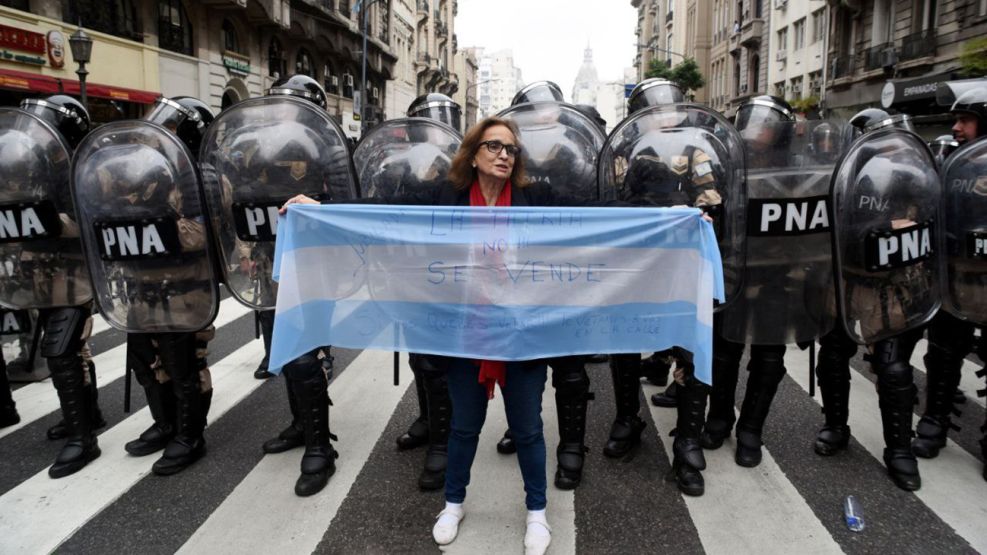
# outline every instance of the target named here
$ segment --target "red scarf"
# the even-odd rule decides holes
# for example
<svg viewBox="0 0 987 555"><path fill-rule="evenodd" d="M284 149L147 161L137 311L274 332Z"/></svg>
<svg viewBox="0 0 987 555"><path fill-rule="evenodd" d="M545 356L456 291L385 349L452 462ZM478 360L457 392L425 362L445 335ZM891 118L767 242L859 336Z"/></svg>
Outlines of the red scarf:
<svg viewBox="0 0 987 555"><path fill-rule="evenodd" d="M494 385L499 383L502 389L506 383L506 364L502 361L495 361L482 360L478 361L479 371L478 381L486 387L489 400L494 398ZM472 185L470 191L470 207L484 207L488 205L477 179ZM501 192L493 206L502 207L511 207L511 183L509 179L505 184Z"/></svg>

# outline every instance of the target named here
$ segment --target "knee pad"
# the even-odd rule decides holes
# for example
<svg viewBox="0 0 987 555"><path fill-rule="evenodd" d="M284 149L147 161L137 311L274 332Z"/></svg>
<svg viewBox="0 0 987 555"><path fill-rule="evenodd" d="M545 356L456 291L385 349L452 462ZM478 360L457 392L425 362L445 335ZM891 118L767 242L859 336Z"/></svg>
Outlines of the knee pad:
<svg viewBox="0 0 987 555"><path fill-rule="evenodd" d="M86 381L88 370L84 365L81 357L74 355L63 355L65 356L51 357L47 358L47 365L53 380L57 388L59 383L73 383L77 380L84 383Z"/></svg>
<svg viewBox="0 0 987 555"><path fill-rule="evenodd" d="M196 345L194 333L165 333L157 335L161 367L171 379L181 382L197 380L199 371L196 359Z"/></svg>
<svg viewBox="0 0 987 555"><path fill-rule="evenodd" d="M898 388L909 387L913 385L913 373L912 368L908 362L896 360L887 363L880 366L875 366L875 370L878 374L878 381L879 385L897 389Z"/></svg>
<svg viewBox="0 0 987 555"><path fill-rule="evenodd" d="M785 346L760 346L756 345L751 347L751 357L748 366L748 371L759 374L766 379L779 382L786 372L784 362Z"/></svg>
<svg viewBox="0 0 987 555"><path fill-rule="evenodd" d="M314 378L322 372L321 364L317 356L317 351L314 351L304 354L285 365L282 371L286 378L293 381L307 381Z"/></svg>
<svg viewBox="0 0 987 555"><path fill-rule="evenodd" d="M81 307L66 307L47 310L44 326L44 335L41 345L41 355L46 358L59 357L80 352L91 330L91 315L88 309Z"/></svg>

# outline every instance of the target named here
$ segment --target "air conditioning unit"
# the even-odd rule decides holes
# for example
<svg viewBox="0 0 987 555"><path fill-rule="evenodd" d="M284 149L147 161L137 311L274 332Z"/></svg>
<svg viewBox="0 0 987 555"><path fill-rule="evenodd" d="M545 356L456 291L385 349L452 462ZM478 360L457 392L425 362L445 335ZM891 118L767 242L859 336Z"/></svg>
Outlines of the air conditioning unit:
<svg viewBox="0 0 987 555"><path fill-rule="evenodd" d="M344 77L345 86L352 87L354 86L354 80L352 75L348 74L347 73Z"/></svg>
<svg viewBox="0 0 987 555"><path fill-rule="evenodd" d="M780 61L778 62L785 61L787 58L787 54L786 50L778 50L776 54L776 61Z"/></svg>
<svg viewBox="0 0 987 555"><path fill-rule="evenodd" d="M741 87L741 94L746 94L748 89L748 85L747 84L743 84Z"/></svg>
<svg viewBox="0 0 987 555"><path fill-rule="evenodd" d="M897 61L897 57L895 49L893 48L888 48L881 51L881 63L882 67L886 69L893 68Z"/></svg>
<svg viewBox="0 0 987 555"><path fill-rule="evenodd" d="M792 91L795 93L801 93L802 89L802 85L800 84L793 84L792 87Z"/></svg>

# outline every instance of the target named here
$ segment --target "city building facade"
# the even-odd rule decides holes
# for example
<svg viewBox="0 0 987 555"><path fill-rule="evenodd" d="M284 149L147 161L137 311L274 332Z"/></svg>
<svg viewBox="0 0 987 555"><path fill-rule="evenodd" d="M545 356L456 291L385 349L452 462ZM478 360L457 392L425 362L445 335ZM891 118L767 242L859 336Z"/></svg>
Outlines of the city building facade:
<svg viewBox="0 0 987 555"><path fill-rule="evenodd" d="M458 50L454 58L454 70L461 80L461 85L453 97L456 102L460 105L462 112L461 132L465 133L477 120L479 109L477 94L478 63L473 49L466 48Z"/></svg>
<svg viewBox="0 0 987 555"><path fill-rule="evenodd" d="M477 80L479 115L481 118L491 116L508 107L517 91L521 89L524 84L520 68L515 65L512 51L508 49L489 52L482 48L473 48L478 64L478 73Z"/></svg>
<svg viewBox="0 0 987 555"><path fill-rule="evenodd" d="M827 3L823 0L773 0L770 16L771 35L767 60L769 93L792 102L804 99L806 107L821 100L823 96L823 78L826 56L825 48L829 32Z"/></svg>
<svg viewBox="0 0 987 555"><path fill-rule="evenodd" d="M712 8L710 0L632 0L632 5L638 9L637 48L635 64L638 69L638 80L643 79L653 61L658 60L670 67L682 62L687 57L695 60L701 73L709 81L712 47ZM708 86L692 92L693 100L704 103L708 101Z"/></svg>
<svg viewBox="0 0 987 555"><path fill-rule="evenodd" d="M593 59L593 53L591 47L587 45L582 63L575 79L570 99L572 104L583 104L596 107L597 103L597 89L599 85L599 81L596 68Z"/></svg>

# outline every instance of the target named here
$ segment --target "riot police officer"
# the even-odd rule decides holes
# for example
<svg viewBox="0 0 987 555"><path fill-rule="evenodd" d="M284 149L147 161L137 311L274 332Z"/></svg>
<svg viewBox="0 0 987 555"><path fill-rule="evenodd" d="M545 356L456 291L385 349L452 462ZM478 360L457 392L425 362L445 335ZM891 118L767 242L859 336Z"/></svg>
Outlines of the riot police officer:
<svg viewBox="0 0 987 555"><path fill-rule="evenodd" d="M966 148L961 159L943 168L946 197L946 271L943 309L938 312L928 327L928 351L924 358L927 375L927 397L925 411L916 428L916 437L912 442L912 451L919 457L934 458L946 444L948 431L953 426L954 394L961 378L960 374L965 356L974 350L974 328L983 321L982 308L975 300L982 292L982 267L976 266L977 252L969 252L968 237L981 227L977 214L982 208L974 205L983 193L955 185L974 183L978 185L984 170L981 154ZM987 88L978 88L959 95L950 111L955 117L952 141L941 141L943 147L950 149L969 144L987 135ZM982 338L977 346L977 352L982 361L987 361L987 341ZM987 434L981 441L982 450L987 454ZM940 150L936 158L942 168L939 157L946 153ZM983 431L987 432L987 422Z"/></svg>
<svg viewBox="0 0 987 555"><path fill-rule="evenodd" d="M642 206L696 206L714 215L714 227L719 229L718 239L723 253L743 253L742 234L737 233L742 207L740 202L744 160L733 156L743 151L742 138L720 115L701 106L685 104L647 104L647 97L676 98L675 85L659 80L649 80L637 85L634 105L643 104L614 129L601 152L598 181L605 200L611 199ZM704 494L704 480L701 472L706 465L700 441L709 387L697 378L690 353L675 346L657 354L666 372L673 364L677 396L677 422L673 447L673 477L682 493L696 496ZM614 354L610 356L617 411L604 452L607 457L622 458L638 444L645 424L638 414L642 363L640 354ZM724 274L738 275L737 259L724 256ZM732 281L727 285L727 299L736 294L739 284Z"/></svg>
<svg viewBox="0 0 987 555"><path fill-rule="evenodd" d="M564 96L559 86L551 81L544 80L531 83L525 86L516 93L511 102L511 106L515 106L520 104L536 102L564 102Z"/></svg>
<svg viewBox="0 0 987 555"><path fill-rule="evenodd" d="M938 296L936 262L929 260L932 252L930 238L936 231L941 192L929 147L913 133L909 117L869 108L850 119L858 137L837 168L831 195L837 268L837 302L841 324L820 340L820 362L817 371L827 425L818 434L814 450L825 457L845 450L850 436L847 407L849 395L849 361L861 343L868 345L866 357L876 375L885 444L883 458L890 476L899 488L913 492L922 486L917 463L910 447L912 432L912 408L915 394L909 358L922 332L920 328L934 313ZM875 257L873 249L901 233L927 239L917 253L889 253Z"/></svg>
<svg viewBox="0 0 987 555"><path fill-rule="evenodd" d="M4 198L18 206L19 218L29 218L35 225L20 240L6 243L0 251L4 267L17 269L6 277L2 293L4 305L16 308L39 308L44 334L40 352L46 359L62 410L63 420L49 431L49 438L67 440L48 472L51 478L60 478L76 472L100 455L94 429L104 424L98 407L95 371L87 342L92 326L92 298L91 283L86 272L69 185L69 160L71 152L89 131L90 119L86 110L74 97L56 95L41 99L29 99L22 102L20 110L3 109L0 113L0 162L5 169Z"/></svg>
<svg viewBox="0 0 987 555"><path fill-rule="evenodd" d="M222 270L231 293L240 302L253 309L272 311L278 287L272 275L278 208L290 197L300 193L326 200L343 200L357 198L357 187L346 139L339 127L325 111L326 94L316 80L304 75L292 75L278 80L265 96L240 102L219 115L204 139L200 158L203 168L215 174L215 179L205 181L213 229L220 244ZM329 430L328 370L322 361L326 355L323 349L315 349L296 358L282 367L293 421L277 436L265 442L263 448L266 453L280 452L304 445L299 477L294 488L296 495L308 497L322 490L335 470L336 451L330 443L337 438Z"/></svg>
<svg viewBox="0 0 987 555"><path fill-rule="evenodd" d="M945 161L961 144L956 138L951 135L941 135L930 141L929 145L932 150L938 167L942 167Z"/></svg>
<svg viewBox="0 0 987 555"><path fill-rule="evenodd" d="M164 450L163 455L151 467L156 474L167 475L179 472L198 460L205 452L204 430L212 397L211 379L207 359L208 342L216 335L211 323L203 329L189 332L129 333L127 339L127 364L144 390L153 422L139 437L127 443L124 449L132 456L145 456ZM212 110L204 103L194 97L159 98L144 121L160 126L172 133L186 146L193 162L197 155L205 130L213 120ZM143 176L149 180L142 200L149 215L160 217L174 211L179 212L178 231L180 240L189 245L202 241L207 235L201 216L188 216L201 213L201 201L190 194L181 194L180 206L172 197L177 193L165 186L159 175ZM160 305L165 312L175 309L182 294L189 295L189 288L176 283L175 290L155 298L147 284L158 282L179 281L170 263L162 262L158 268L148 263L130 277L134 295L149 294L146 305L135 304L129 317L132 322L153 318L150 314ZM205 275L190 276L192 292L202 286L196 283L206 279L217 280L212 272ZM135 185L122 178L117 184L123 194L129 193ZM110 182L101 183L103 193L112 195ZM208 258L199 263L212 264Z"/></svg>

